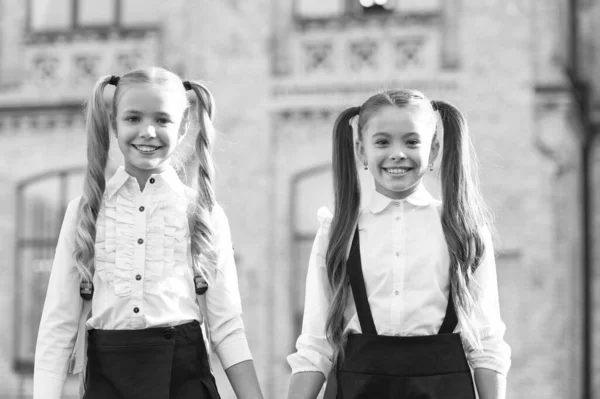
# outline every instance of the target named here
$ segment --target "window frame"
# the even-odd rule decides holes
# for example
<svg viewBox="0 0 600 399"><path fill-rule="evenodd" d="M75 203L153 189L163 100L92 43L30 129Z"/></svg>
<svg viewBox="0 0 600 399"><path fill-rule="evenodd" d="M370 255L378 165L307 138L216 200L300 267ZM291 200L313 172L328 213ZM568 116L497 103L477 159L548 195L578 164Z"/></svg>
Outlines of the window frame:
<svg viewBox="0 0 600 399"><path fill-rule="evenodd" d="M127 36L143 36L149 31L159 30L159 22L153 23L123 24L123 14L124 0L101 0L103 1L114 1L114 14L112 19L112 23L104 24L80 24L78 16L80 4L80 0L70 0L70 25L63 29L35 29L33 26L33 0L26 0L26 43L53 41L66 38L92 35L101 39L105 39L117 33Z"/></svg>

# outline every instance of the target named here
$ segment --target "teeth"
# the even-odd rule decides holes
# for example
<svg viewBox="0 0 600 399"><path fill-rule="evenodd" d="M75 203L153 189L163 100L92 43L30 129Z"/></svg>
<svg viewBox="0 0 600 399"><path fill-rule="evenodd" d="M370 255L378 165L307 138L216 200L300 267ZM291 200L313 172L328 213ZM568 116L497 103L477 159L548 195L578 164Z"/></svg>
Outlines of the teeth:
<svg viewBox="0 0 600 399"><path fill-rule="evenodd" d="M156 150L157 148L157 147L141 145L136 146L136 148L143 152L152 152Z"/></svg>
<svg viewBox="0 0 600 399"><path fill-rule="evenodd" d="M403 174L409 171L405 168L389 168L387 169L386 169L388 173L393 174Z"/></svg>

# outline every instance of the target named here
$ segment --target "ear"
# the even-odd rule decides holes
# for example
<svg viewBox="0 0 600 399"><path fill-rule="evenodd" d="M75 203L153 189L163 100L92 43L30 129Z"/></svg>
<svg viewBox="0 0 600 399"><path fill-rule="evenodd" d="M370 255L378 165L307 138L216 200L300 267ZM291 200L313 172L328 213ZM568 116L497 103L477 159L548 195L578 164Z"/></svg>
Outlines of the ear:
<svg viewBox="0 0 600 399"><path fill-rule="evenodd" d="M355 143L355 153L361 163L364 164L366 159L366 157L365 148L361 140L356 140Z"/></svg>
<svg viewBox="0 0 600 399"><path fill-rule="evenodd" d="M111 111L110 116L110 125L115 135L116 136L117 136L116 121L114 114Z"/></svg>
<svg viewBox="0 0 600 399"><path fill-rule="evenodd" d="M182 142L185 137L186 136L190 126L189 110L186 110L182 118L181 125L180 123L179 131L178 144Z"/></svg>
<svg viewBox="0 0 600 399"><path fill-rule="evenodd" d="M440 143L436 135L433 139L432 141L429 159L429 163L434 163L438 156L440 151Z"/></svg>

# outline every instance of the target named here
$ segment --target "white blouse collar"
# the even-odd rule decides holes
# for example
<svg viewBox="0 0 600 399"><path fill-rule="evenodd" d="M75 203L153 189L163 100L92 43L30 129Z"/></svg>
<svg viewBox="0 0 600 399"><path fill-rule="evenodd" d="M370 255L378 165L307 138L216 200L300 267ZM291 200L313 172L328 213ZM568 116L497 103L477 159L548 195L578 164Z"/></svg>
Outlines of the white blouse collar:
<svg viewBox="0 0 600 399"><path fill-rule="evenodd" d="M157 188L162 187L165 183L173 190L182 195L184 191L184 185L172 166L167 166L167 168L161 173L151 175L148 180L149 182L153 181ZM137 187L137 182L135 178L127 173L121 165L112 177L107 181L106 188L106 192L109 199L115 195L128 180L133 179Z"/></svg>
<svg viewBox="0 0 600 399"><path fill-rule="evenodd" d="M384 210L390 203L395 202L405 201L417 207L424 207L438 202L426 189L423 184L420 184L416 191L406 198L402 200L396 200L388 197L374 190L373 190L370 202L369 203L366 208L374 214L378 213Z"/></svg>

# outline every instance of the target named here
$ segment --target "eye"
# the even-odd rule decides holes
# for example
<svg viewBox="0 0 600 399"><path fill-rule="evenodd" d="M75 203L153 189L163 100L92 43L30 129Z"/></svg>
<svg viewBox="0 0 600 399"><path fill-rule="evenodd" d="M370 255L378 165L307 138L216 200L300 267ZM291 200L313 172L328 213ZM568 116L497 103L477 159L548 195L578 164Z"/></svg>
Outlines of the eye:
<svg viewBox="0 0 600 399"><path fill-rule="evenodd" d="M132 115L125 117L124 120L131 123L135 123L140 121L140 118L137 116Z"/></svg>
<svg viewBox="0 0 600 399"><path fill-rule="evenodd" d="M158 124L165 125L171 123L171 120L167 118L161 117L156 120Z"/></svg>
<svg viewBox="0 0 600 399"><path fill-rule="evenodd" d="M375 140L374 144L378 146L384 146L388 144L388 140L386 139L379 139Z"/></svg>
<svg viewBox="0 0 600 399"><path fill-rule="evenodd" d="M412 146L416 146L420 144L420 141L416 139L411 139L407 141L407 145Z"/></svg>

